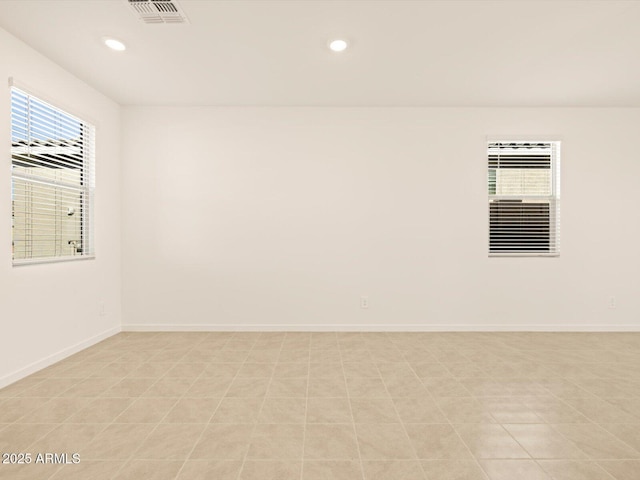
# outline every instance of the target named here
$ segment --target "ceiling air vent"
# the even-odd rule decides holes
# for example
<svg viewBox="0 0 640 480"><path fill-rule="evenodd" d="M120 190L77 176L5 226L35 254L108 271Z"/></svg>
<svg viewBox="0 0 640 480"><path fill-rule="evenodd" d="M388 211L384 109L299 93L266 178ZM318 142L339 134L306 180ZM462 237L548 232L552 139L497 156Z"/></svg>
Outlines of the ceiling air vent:
<svg viewBox="0 0 640 480"><path fill-rule="evenodd" d="M127 0L129 5L143 22L150 24L174 24L187 23L188 21L186 16L182 11L175 0Z"/></svg>

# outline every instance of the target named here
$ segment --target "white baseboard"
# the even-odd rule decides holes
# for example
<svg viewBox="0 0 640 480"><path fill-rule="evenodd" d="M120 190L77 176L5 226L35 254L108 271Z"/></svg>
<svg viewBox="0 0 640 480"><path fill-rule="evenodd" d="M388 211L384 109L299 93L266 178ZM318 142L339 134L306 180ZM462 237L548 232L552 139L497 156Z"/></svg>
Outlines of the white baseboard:
<svg viewBox="0 0 640 480"><path fill-rule="evenodd" d="M578 324L557 324L553 325L543 324L515 325L493 324L130 324L122 326L122 331L131 332L195 332L199 331L208 332L225 331L252 332L267 331L326 332L330 331L343 332L640 332L640 325Z"/></svg>
<svg viewBox="0 0 640 480"><path fill-rule="evenodd" d="M9 385L57 362L91 346L122 331L119 326L107 330L103 332L53 354L48 356L14 372L0 378L0 389Z"/></svg>

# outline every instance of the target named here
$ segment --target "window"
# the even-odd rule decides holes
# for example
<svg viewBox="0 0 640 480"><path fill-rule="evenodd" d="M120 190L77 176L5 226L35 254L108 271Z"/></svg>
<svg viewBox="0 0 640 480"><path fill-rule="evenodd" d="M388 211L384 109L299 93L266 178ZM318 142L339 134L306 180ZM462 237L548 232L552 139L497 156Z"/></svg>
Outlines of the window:
<svg viewBox="0 0 640 480"><path fill-rule="evenodd" d="M489 256L515 255L520 256L557 256L559 252L559 176L560 142L554 141L528 142L509 142L488 142L489 241Z"/></svg>
<svg viewBox="0 0 640 480"><path fill-rule="evenodd" d="M92 214L94 183L94 146L95 128L83 121L12 86L11 94L12 248L13 264L18 264L94 257Z"/></svg>

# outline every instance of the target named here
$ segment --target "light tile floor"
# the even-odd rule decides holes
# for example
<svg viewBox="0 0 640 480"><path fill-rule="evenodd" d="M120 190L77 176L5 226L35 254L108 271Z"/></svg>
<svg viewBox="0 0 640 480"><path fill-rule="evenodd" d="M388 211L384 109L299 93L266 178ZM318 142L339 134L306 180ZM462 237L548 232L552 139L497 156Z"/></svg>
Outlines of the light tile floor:
<svg viewBox="0 0 640 480"><path fill-rule="evenodd" d="M76 479L215 480L539 480L640 480L640 334L621 333L121 333L0 391L0 452L32 454L31 465L0 464L0 479L72 480ZM80 454L80 464L35 464L37 453Z"/></svg>

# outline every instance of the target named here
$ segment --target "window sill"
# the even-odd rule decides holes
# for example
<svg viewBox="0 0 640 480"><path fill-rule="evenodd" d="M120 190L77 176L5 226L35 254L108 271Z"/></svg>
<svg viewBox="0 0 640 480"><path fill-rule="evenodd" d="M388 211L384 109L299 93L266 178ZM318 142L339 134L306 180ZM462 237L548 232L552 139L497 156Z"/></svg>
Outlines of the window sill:
<svg viewBox="0 0 640 480"><path fill-rule="evenodd" d="M72 262L86 260L94 260L96 255L79 255L77 256L56 257L50 258L27 259L13 260L13 265L14 267L30 265L45 264L51 263Z"/></svg>

